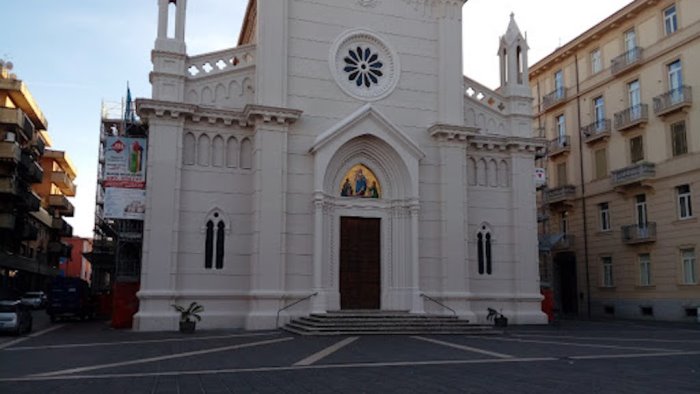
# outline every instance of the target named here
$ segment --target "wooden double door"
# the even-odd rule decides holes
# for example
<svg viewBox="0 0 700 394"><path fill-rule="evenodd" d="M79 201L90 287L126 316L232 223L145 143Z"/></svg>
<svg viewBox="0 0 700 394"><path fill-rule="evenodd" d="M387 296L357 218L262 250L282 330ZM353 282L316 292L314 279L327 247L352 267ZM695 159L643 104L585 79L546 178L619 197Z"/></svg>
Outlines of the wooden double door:
<svg viewBox="0 0 700 394"><path fill-rule="evenodd" d="M340 297L341 309L380 309L381 279L381 251L380 247L381 219L375 218L341 217L340 224Z"/></svg>

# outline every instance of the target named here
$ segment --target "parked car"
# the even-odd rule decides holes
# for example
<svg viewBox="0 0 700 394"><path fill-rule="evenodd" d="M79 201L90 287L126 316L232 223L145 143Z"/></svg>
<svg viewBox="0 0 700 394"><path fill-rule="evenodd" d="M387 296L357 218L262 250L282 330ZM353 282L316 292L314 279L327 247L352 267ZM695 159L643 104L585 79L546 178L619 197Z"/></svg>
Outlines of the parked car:
<svg viewBox="0 0 700 394"><path fill-rule="evenodd" d="M32 316L27 306L23 305L19 300L2 300L0 303L0 331L9 332L18 335L31 332L32 328Z"/></svg>
<svg viewBox="0 0 700 394"><path fill-rule="evenodd" d="M95 304L90 292L89 284L85 281L79 278L58 277L51 284L48 296L48 302L46 311L53 323L62 318L93 319L95 312Z"/></svg>
<svg viewBox="0 0 700 394"><path fill-rule="evenodd" d="M38 309L46 307L47 302L47 298L46 294L42 291L37 291L33 292L28 292L23 295L20 300L23 304L33 308Z"/></svg>

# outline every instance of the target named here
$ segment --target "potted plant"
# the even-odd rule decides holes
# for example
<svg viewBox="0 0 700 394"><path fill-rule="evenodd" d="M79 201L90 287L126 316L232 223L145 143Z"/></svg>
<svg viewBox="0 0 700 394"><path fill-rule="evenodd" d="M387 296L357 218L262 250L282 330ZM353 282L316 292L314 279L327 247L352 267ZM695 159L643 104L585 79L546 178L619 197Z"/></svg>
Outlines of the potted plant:
<svg viewBox="0 0 700 394"><path fill-rule="evenodd" d="M488 310L487 320L491 321L492 320L494 321L494 325L497 327L507 327L508 323L508 319L501 313L494 309L489 307Z"/></svg>
<svg viewBox="0 0 700 394"><path fill-rule="evenodd" d="M201 321L201 316L198 314L203 311L204 311L204 307L196 302L192 302L189 307L185 308L179 305L172 304L171 306L178 312L180 313L179 331L183 333L194 333L196 325L196 321Z"/></svg>

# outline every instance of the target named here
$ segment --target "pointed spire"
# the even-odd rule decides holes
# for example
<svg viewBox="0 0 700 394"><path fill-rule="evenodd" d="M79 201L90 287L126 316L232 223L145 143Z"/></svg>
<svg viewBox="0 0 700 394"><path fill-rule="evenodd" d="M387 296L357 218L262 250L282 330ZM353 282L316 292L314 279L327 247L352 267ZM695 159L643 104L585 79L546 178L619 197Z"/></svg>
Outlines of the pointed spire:
<svg viewBox="0 0 700 394"><path fill-rule="evenodd" d="M127 80L127 92L125 108L124 115L124 120L125 122L134 123L135 121L135 114L133 108L133 104L130 90L129 83Z"/></svg>
<svg viewBox="0 0 700 394"><path fill-rule="evenodd" d="M510 20L505 37L504 37L507 44L511 44L520 37L521 38L523 37L521 32L515 20L515 15L512 11L510 15Z"/></svg>

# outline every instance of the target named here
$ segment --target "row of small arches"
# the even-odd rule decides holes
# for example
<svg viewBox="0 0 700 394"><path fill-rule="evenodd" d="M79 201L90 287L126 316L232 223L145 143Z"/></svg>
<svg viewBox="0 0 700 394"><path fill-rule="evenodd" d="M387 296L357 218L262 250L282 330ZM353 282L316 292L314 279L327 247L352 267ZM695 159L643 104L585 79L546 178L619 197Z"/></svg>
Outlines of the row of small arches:
<svg viewBox="0 0 700 394"><path fill-rule="evenodd" d="M505 126L502 122L497 124L495 119L489 116L488 121L485 114L481 112L477 113L473 108L467 108L465 111L465 124L468 126L473 126L479 128L487 133L494 134L506 134Z"/></svg>
<svg viewBox="0 0 700 394"><path fill-rule="evenodd" d="M232 136L225 141L221 135L217 135L211 140L207 134L203 133L196 137L194 133L189 132L185 134L183 144L183 165L192 165L235 168L248 169L252 168L252 143L250 139L246 137L239 142L237 138Z"/></svg>
<svg viewBox="0 0 700 394"><path fill-rule="evenodd" d="M231 81L227 87L223 83L219 83L215 86L205 86L200 89L190 89L187 96L187 102L192 104L203 105L217 105L221 106L225 105L234 108L240 108L244 107L246 103L251 103L254 96L254 87L251 78L245 78L240 83L236 80Z"/></svg>
<svg viewBox="0 0 700 394"><path fill-rule="evenodd" d="M506 160L502 160L498 161L493 158L482 158L478 159L472 158L468 158L467 163L467 169L468 185L473 186L504 187L509 187L510 183L509 165Z"/></svg>

